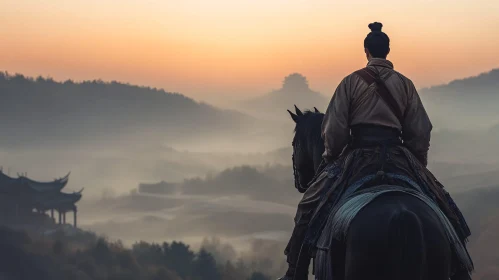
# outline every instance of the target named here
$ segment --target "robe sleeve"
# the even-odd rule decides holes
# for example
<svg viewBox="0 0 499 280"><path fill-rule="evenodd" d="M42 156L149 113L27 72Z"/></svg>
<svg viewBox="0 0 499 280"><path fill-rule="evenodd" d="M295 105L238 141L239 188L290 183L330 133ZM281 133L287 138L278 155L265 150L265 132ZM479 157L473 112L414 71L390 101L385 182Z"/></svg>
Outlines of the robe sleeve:
<svg viewBox="0 0 499 280"><path fill-rule="evenodd" d="M404 118L402 137L405 145L421 162L425 167L428 162L428 152L430 145L430 140L432 125L418 93L413 83L409 79L408 84L408 102Z"/></svg>
<svg viewBox="0 0 499 280"><path fill-rule="evenodd" d="M337 158L348 143L350 138L349 117L351 89L350 81L352 76L348 76L342 80L342 81L337 88L330 102L325 114L322 124L322 136L325 146L325 150L323 157L329 162Z"/></svg>

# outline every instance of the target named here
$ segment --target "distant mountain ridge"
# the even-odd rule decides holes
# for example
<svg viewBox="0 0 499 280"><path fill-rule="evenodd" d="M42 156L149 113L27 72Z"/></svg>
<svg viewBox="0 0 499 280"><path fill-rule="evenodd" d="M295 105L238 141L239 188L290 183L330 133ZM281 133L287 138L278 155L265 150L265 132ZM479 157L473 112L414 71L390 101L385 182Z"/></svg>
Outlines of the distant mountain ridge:
<svg viewBox="0 0 499 280"><path fill-rule="evenodd" d="M92 81L78 82L71 81L57 82L49 78L29 78L22 75L10 75L0 72L0 128L2 132L0 147L5 146L78 144L92 142L112 144L133 137L132 141L164 141L175 148L188 149L193 141L206 144L205 151L233 144L237 151L262 151L282 147L290 139L293 126L286 111L296 104L302 109L317 108L322 111L328 106L329 98L311 89L306 77L297 73L285 77L281 89L275 90L263 96L244 101L238 107L238 111L220 109L204 103L199 103L183 95L153 88L137 86L115 82ZM488 128L499 124L499 68L477 76L453 81L448 84L421 89L420 95L436 129L474 129L480 126Z"/></svg>
<svg viewBox="0 0 499 280"><path fill-rule="evenodd" d="M437 92L442 94L445 93L456 94L465 93L469 90L475 90L485 85L489 88L494 88L499 89L499 72L499 68L490 70L489 72L482 73L476 76L469 77L461 79L457 79L452 81L447 84L439 85L421 89L424 92ZM492 94L499 94L499 90L498 91ZM489 91L488 91L483 92L486 93L493 93Z"/></svg>
<svg viewBox="0 0 499 280"><path fill-rule="evenodd" d="M162 136L166 140L177 141L194 138L208 138L213 135L221 136L234 134L234 132L243 133L258 123L255 119L235 111L223 110L203 103L199 103L178 93L171 93L153 88L135 86L116 82L86 81L78 83L71 81L57 82L49 78L29 78L19 74L15 75L0 72L0 127L2 134L0 145L49 144L57 144L108 139L112 142L121 139L126 135L136 135L140 132L147 132Z"/></svg>
<svg viewBox="0 0 499 280"><path fill-rule="evenodd" d="M442 128L463 129L468 129L481 127L484 128L499 124L499 109L496 107L499 102L499 69L494 69L476 76L463 79L455 80L447 84L421 89L420 93L423 103L436 127Z"/></svg>

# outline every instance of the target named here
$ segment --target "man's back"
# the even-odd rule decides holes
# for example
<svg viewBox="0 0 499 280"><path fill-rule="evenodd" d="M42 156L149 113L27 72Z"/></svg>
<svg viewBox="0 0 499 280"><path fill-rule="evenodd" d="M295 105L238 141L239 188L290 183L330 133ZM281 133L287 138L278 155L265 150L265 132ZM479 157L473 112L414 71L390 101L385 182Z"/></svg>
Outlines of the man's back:
<svg viewBox="0 0 499 280"><path fill-rule="evenodd" d="M350 127L361 124L374 125L394 128L403 132L404 143L425 165L432 126L430 121L412 81L394 70L392 62L381 58L371 58L367 67L377 73L384 82L402 115L403 124L386 102L376 92L376 84L369 85L356 71L343 79L336 91L326 112L322 128L326 149L326 157L336 158L349 140Z"/></svg>

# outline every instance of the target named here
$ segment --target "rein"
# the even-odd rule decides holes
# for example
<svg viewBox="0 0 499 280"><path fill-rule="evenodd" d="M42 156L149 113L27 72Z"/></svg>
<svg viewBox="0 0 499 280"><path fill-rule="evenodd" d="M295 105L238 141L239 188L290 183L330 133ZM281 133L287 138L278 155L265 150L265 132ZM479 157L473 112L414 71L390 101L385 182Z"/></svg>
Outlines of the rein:
<svg viewBox="0 0 499 280"><path fill-rule="evenodd" d="M304 193L307 189L306 186L304 189L301 185L300 181L300 177L299 172L298 172L296 167L295 160L294 152L293 151L292 158L293 173L294 177L295 187L300 193ZM294 148L294 141L292 144Z"/></svg>

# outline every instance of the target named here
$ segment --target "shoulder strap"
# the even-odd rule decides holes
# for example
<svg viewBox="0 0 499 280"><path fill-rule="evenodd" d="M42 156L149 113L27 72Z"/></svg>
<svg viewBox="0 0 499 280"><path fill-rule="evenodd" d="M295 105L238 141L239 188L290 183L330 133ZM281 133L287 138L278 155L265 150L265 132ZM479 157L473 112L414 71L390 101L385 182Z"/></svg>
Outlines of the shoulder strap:
<svg viewBox="0 0 499 280"><path fill-rule="evenodd" d="M367 68L363 68L355 72L357 74L369 85L370 85L375 82L375 77L377 76L375 73L373 74L372 75L373 71Z"/></svg>
<svg viewBox="0 0 499 280"><path fill-rule="evenodd" d="M357 74L369 85L376 83L378 93L381 98L388 106L398 119L401 125L403 125L403 115L401 111L399 106L393 96L388 89L383 81L376 72L367 67L354 72Z"/></svg>

